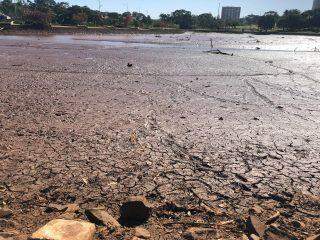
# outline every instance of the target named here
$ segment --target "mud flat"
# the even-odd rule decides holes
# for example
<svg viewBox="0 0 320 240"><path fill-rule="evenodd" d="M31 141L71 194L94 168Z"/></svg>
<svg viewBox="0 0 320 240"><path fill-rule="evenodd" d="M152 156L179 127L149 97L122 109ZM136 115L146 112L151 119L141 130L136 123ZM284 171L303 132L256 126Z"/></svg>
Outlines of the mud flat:
<svg viewBox="0 0 320 240"><path fill-rule="evenodd" d="M278 36L264 36L184 33L179 35L55 36L46 37L18 36L0 36L0 195L2 205L0 209L0 236L15 239L25 239L48 222L58 218L90 221L96 224L95 239L258 239L303 239L320 234L320 127L320 54L317 50L320 40L314 37ZM131 224L121 219L121 215L127 215L133 205L146 213L142 221ZM128 203L128 197L144 195L147 207ZM209 38L213 39L214 47L230 55L209 53ZM98 212L103 208L108 214Z"/></svg>

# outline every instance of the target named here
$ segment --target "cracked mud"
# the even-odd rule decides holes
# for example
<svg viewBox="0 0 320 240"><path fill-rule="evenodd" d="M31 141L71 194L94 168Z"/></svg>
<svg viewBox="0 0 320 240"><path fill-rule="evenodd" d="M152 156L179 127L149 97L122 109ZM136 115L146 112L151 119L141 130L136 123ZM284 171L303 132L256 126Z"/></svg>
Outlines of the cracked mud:
<svg viewBox="0 0 320 240"><path fill-rule="evenodd" d="M320 53L310 51L320 40L316 38L304 51L289 51L297 41L307 41L310 37L229 35L213 34L218 47L227 49L233 56L206 53L211 35L192 34L191 40L184 40L185 35L152 36L110 36L111 40L115 38L128 41L127 45L110 45L92 41L76 42L52 41L48 38L14 38L0 37L0 194L2 202L14 212L10 220L0 220L0 231L17 231L16 239L24 239L41 226L60 214L44 212L50 203L60 204L77 203L84 209L103 205L118 218L120 204L129 196L143 195L157 207L146 226L154 239L181 239L187 227L213 227L216 231L208 233L207 239L238 239L247 233L243 224L253 206L261 206L263 211L257 213L260 219L265 222L278 211L281 215L276 220L275 233L286 239L302 239L320 232L320 158L319 154L320 88ZM109 233L100 232L96 239L122 239ZM288 51L277 50L279 41L284 46L288 46ZM269 51L251 51L258 46ZM251 38L257 38L262 43L255 43ZM303 222L305 226L297 227L297 222ZM208 209L214 210L212 215L208 213Z"/></svg>

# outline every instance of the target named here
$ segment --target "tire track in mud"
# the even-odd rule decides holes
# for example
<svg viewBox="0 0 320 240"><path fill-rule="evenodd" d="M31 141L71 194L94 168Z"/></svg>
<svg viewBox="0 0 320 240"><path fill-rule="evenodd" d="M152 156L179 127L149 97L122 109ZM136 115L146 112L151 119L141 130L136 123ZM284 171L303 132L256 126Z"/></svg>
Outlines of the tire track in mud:
<svg viewBox="0 0 320 240"><path fill-rule="evenodd" d="M272 107L276 106L275 105L273 101L264 95L259 92L254 85L249 82L249 80L245 79L244 81L247 86L249 86L250 90L253 94L259 98L268 105Z"/></svg>

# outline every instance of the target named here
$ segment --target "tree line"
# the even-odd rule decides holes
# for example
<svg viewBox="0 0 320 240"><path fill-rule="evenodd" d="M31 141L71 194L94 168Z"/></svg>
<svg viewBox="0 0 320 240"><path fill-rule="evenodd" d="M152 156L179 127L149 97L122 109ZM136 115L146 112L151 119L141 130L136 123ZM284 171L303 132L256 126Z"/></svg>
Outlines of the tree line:
<svg viewBox="0 0 320 240"><path fill-rule="evenodd" d="M310 10L303 12L296 9L291 10L286 10L281 17L277 12L273 11L266 12L263 16L250 15L245 18L245 22L248 24L256 24L262 31L266 31L274 29L280 29L284 31L319 31L320 27L320 10Z"/></svg>
<svg viewBox="0 0 320 240"><path fill-rule="evenodd" d="M151 27L190 29L209 29L214 30L224 28L234 28L240 25L253 25L258 26L261 31L267 31L273 29L280 29L287 31L307 30L318 31L320 28L320 10L312 10L304 12L297 10L287 10L281 17L277 12L271 11L267 12L262 16L254 15L250 15L237 21L223 21L215 17L210 13L205 13L198 15L194 15L189 11L181 9L168 14L160 14L159 19L152 19L151 17L139 12L126 12L122 13L112 12L101 12L85 6L70 5L66 2L57 2L54 0L18 0L14 2L11 0L2 0L0 3L0 12L13 18L15 22L27 27L38 28L47 28L52 25L99 26L130 27L153 28Z"/></svg>

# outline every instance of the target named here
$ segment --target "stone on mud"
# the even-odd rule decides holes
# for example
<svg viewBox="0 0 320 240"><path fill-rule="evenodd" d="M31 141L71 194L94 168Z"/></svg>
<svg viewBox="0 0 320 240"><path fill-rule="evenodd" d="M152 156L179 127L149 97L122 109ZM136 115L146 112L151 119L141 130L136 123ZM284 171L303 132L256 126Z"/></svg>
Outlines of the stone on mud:
<svg viewBox="0 0 320 240"><path fill-rule="evenodd" d="M12 215L12 211L10 209L6 208L1 208L0 211L0 218L10 218Z"/></svg>
<svg viewBox="0 0 320 240"><path fill-rule="evenodd" d="M183 235L184 238L190 240L210 239L207 235L216 231L212 228L207 228L191 227L192 228L188 228Z"/></svg>
<svg viewBox="0 0 320 240"><path fill-rule="evenodd" d="M136 197L131 197L124 203L122 205L120 209L120 221L122 225L127 226L137 226L147 222L150 217L152 212L152 208L150 204L145 197L141 196L134 196Z"/></svg>
<svg viewBox="0 0 320 240"><path fill-rule="evenodd" d="M259 236L261 238L263 238L266 228L266 225L262 222L254 215L250 215L247 221L247 231L251 234L255 234Z"/></svg>
<svg viewBox="0 0 320 240"><path fill-rule="evenodd" d="M110 228L116 228L121 227L121 226L117 220L106 211L101 209L95 208L93 209L89 209L85 211L85 213L88 219L92 222L98 225L101 225L106 226Z"/></svg>
<svg viewBox="0 0 320 240"><path fill-rule="evenodd" d="M31 235L33 239L39 239L62 240L92 240L95 233L95 225L91 223L83 221L79 221L56 219L51 221Z"/></svg>
<svg viewBox="0 0 320 240"><path fill-rule="evenodd" d="M266 223L269 224L276 222L280 217L281 215L279 211L278 211L272 215L267 221Z"/></svg>
<svg viewBox="0 0 320 240"><path fill-rule="evenodd" d="M62 212L66 211L68 207L66 205L54 204L50 204L46 207L45 211L46 213L57 212Z"/></svg>
<svg viewBox="0 0 320 240"><path fill-rule="evenodd" d="M140 227L136 227L135 230L135 236L139 238L145 239L149 239L151 236L150 232L149 231L145 229Z"/></svg>
<svg viewBox="0 0 320 240"><path fill-rule="evenodd" d="M320 240L320 234L312 236L311 236L306 239L307 240Z"/></svg>

